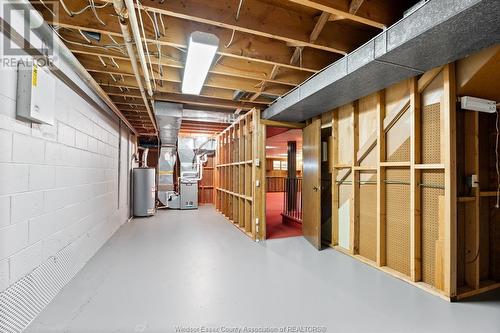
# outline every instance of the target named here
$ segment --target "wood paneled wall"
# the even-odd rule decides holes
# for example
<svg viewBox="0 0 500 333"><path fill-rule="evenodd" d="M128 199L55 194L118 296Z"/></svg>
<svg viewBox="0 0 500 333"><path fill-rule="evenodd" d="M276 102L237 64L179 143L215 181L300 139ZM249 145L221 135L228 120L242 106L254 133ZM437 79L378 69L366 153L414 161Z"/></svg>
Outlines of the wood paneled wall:
<svg viewBox="0 0 500 333"><path fill-rule="evenodd" d="M428 71L419 78L409 79L331 111L332 136L329 142L329 166L332 177L332 247L370 264L446 299L452 299L457 296L456 271L453 260L456 256L454 248L456 241L456 192L453 185L456 177L452 158L455 147L455 122L454 64Z"/></svg>

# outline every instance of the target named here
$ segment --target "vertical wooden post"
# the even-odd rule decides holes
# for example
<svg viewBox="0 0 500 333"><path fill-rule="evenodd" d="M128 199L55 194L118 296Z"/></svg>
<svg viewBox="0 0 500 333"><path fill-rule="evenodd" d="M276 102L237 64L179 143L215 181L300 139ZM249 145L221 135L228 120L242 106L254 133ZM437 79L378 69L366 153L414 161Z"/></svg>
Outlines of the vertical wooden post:
<svg viewBox="0 0 500 333"><path fill-rule="evenodd" d="M480 255L479 251L480 233L480 191L479 184L477 184L478 187L473 188L474 201L471 203L464 203L465 207L465 262L465 281L472 289L478 289L480 282ZM465 173L469 176L473 174L479 176L479 117L478 112L467 111L464 115L465 119L464 123L465 129L465 156L467 157L464 162L465 166Z"/></svg>
<svg viewBox="0 0 500 333"><path fill-rule="evenodd" d="M253 142L252 146L253 186L253 216L252 223L255 224L254 240L265 240L266 236L266 225L265 216L266 204L265 175L266 171L265 150L266 125L260 123L260 111L254 108L253 119Z"/></svg>
<svg viewBox="0 0 500 333"><path fill-rule="evenodd" d="M443 98L444 118L444 133L441 134L445 136L444 156L445 174L445 209L444 213L445 223L444 266L444 291L446 295L452 299L456 297L457 281L457 218L456 213L457 203L456 174L456 94L455 67L454 62L445 66L443 71L444 77L444 94Z"/></svg>
<svg viewBox="0 0 500 333"><path fill-rule="evenodd" d="M336 167L338 163L338 109L333 111L332 118L332 161L331 165L332 183L332 245L334 246L338 245L339 237L339 223L338 219L339 197L339 188L337 184L337 177L338 173Z"/></svg>
<svg viewBox="0 0 500 333"><path fill-rule="evenodd" d="M421 198L420 183L421 175L420 170L415 169L415 164L419 164L421 160L421 120L420 97L418 90L418 80L414 76L410 81L410 106L411 118L410 153L410 276L413 281L421 281L421 269L422 265L421 254Z"/></svg>
<svg viewBox="0 0 500 333"><path fill-rule="evenodd" d="M385 169L380 163L385 161L386 153L386 144L384 127L385 109L385 89L377 93L377 222L377 253L376 260L378 266L386 266L386 225L385 202Z"/></svg>
<svg viewBox="0 0 500 333"><path fill-rule="evenodd" d="M350 227L350 252L353 254L358 254L359 248L359 188L360 172L354 169L359 165L357 157L357 153L359 148L359 135L358 112L358 100L352 103L351 127L353 131L353 133L351 152L352 160L351 164L352 180L351 202Z"/></svg>

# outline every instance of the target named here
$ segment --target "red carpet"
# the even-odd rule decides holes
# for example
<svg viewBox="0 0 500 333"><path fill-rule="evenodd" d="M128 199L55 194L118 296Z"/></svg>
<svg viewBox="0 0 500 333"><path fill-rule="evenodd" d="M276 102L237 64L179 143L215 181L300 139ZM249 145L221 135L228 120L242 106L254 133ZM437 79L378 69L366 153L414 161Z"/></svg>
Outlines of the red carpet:
<svg viewBox="0 0 500 333"><path fill-rule="evenodd" d="M282 223L282 218L281 214L283 207L283 199L284 193L280 192L273 192L267 193L266 202L266 239L272 239L299 236L302 236L302 231L301 226L294 223Z"/></svg>

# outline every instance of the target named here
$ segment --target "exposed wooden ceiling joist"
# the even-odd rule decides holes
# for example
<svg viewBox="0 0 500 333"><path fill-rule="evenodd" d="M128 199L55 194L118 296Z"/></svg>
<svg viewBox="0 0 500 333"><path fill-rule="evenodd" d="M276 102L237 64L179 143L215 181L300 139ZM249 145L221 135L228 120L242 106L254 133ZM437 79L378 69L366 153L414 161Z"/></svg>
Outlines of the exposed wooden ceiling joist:
<svg viewBox="0 0 500 333"><path fill-rule="evenodd" d="M162 45L186 49L189 34L194 31L201 31L215 34L219 39L222 46L218 50L219 55L260 62L273 65L277 64L286 67L314 73L341 56L319 50L304 55L303 67L293 66L288 63L292 52L285 42L274 39L246 33L239 33L235 35L231 44L225 47L231 39L232 31L224 28L183 20L171 16L168 21L168 29L165 36L156 41L153 37L146 39L150 43L157 43ZM95 19L91 12L85 12L77 16L70 17L62 10L56 20L44 7L37 7L47 22L66 28L96 32L103 35L108 34L114 37L121 37L121 32L118 21L112 8L108 6L100 10L102 16L106 21L106 27L96 23ZM147 36L154 36L153 27L145 20L145 29Z"/></svg>
<svg viewBox="0 0 500 333"><path fill-rule="evenodd" d="M354 14L349 11L349 1L343 1L334 2L327 0L289 0L289 1L325 12L326 12L339 17L374 27L382 29L386 27L390 24L390 18L379 9L361 13ZM389 7L392 4L388 4Z"/></svg>
<svg viewBox="0 0 500 333"><path fill-rule="evenodd" d="M170 0L162 3L156 2L143 2L143 8L167 16L214 26L249 34L279 40L301 46L314 48L343 55L350 51L343 42L345 35L333 40L319 40L315 42L310 41L307 31L314 27L314 19L306 15L259 0L244 1L240 10L240 15L236 19L239 2L229 0L221 1L191 0ZM112 2L112 0L104 0L104 2Z"/></svg>

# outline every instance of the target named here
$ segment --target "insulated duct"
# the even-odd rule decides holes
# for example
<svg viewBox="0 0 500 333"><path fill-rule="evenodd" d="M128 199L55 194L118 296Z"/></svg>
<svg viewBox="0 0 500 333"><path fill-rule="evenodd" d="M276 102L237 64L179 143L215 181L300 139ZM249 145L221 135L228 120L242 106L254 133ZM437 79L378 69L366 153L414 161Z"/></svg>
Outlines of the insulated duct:
<svg viewBox="0 0 500 333"><path fill-rule="evenodd" d="M435 67L449 63L467 56L479 50L500 42L500 0L430 0L356 50L329 66L276 101L263 112L263 118L284 121L300 122L361 98L403 80L423 73Z"/></svg>

